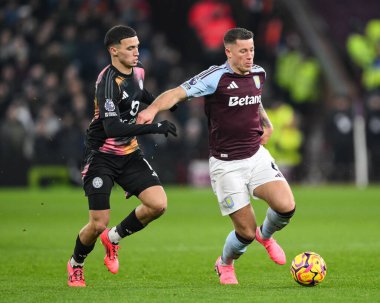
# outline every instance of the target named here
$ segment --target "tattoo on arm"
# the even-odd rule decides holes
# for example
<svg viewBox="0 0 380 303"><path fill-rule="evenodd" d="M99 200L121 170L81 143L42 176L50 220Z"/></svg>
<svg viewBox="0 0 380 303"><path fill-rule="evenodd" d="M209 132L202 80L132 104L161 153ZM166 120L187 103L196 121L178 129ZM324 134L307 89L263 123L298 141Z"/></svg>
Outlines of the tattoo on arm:
<svg viewBox="0 0 380 303"><path fill-rule="evenodd" d="M265 128L272 128L272 125L262 104L260 102L259 108L259 112L261 125Z"/></svg>

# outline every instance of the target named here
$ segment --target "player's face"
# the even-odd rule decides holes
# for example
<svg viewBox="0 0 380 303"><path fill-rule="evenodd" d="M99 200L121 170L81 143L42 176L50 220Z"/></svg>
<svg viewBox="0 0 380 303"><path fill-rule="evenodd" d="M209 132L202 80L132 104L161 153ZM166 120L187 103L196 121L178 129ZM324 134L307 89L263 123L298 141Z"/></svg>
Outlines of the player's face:
<svg viewBox="0 0 380 303"><path fill-rule="evenodd" d="M127 38L121 40L119 44L114 46L114 50L111 50L115 59L123 66L128 69L133 67L137 65L138 61L139 53L138 46L139 48L139 41L136 35L135 37Z"/></svg>
<svg viewBox="0 0 380 303"><path fill-rule="evenodd" d="M246 74L250 72L253 65L254 53L254 43L252 38L247 40L236 40L236 43L226 45L226 54L231 67L236 73L241 74Z"/></svg>

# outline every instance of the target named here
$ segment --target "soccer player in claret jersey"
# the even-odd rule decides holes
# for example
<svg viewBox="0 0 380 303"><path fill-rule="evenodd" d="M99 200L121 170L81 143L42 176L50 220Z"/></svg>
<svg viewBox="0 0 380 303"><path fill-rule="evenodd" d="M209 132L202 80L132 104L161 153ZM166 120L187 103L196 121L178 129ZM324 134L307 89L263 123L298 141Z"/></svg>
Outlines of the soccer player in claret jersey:
<svg viewBox="0 0 380 303"><path fill-rule="evenodd" d="M138 60L139 54L139 41L135 31L129 27L120 25L112 28L106 33L104 42L111 58L111 64L105 67L99 74L95 87L94 116L86 133L86 152L82 173L85 193L88 197L89 209L89 222L81 230L77 238L73 254L67 263L68 277L68 285L74 287L82 287L86 286L83 272L84 260L93 249L99 235L106 252L104 263L110 272L116 274L119 267L118 257L119 241L123 238L137 232L146 227L148 223L162 215L167 207L167 198L157 175L143 155L136 139L136 135L153 134L176 135L176 126L168 121L147 125L135 125L138 112L152 102L154 98L144 87L144 69ZM110 194L115 181L126 191L126 198L134 194L142 203L116 226L108 229L110 213Z"/></svg>
<svg viewBox="0 0 380 303"><path fill-rule="evenodd" d="M234 268L234 260L238 259L255 239L264 246L272 260L281 265L286 263L285 253L272 236L288 224L295 211L295 204L292 192L286 180L280 172L268 150L263 146L270 138L273 128L263 106L261 97L266 75L263 68L254 64L254 41L252 32L242 28L235 28L226 32L224 39L225 53L228 61L219 66L212 66L179 86L163 93L146 109L139 113L137 123L151 123L158 112L170 108L177 103L192 97L205 96L205 111L208 120L210 157L209 162L212 187L217 197L222 215L229 215L235 228L227 236L221 256L217 258L215 265L221 284L238 284ZM249 197L264 199L269 207L263 224L258 227Z"/></svg>

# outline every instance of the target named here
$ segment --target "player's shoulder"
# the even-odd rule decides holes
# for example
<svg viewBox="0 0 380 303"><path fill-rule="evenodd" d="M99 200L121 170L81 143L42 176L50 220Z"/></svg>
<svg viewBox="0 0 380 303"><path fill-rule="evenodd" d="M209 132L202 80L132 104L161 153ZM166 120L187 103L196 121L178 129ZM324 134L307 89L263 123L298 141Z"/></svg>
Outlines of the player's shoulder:
<svg viewBox="0 0 380 303"><path fill-rule="evenodd" d="M97 85L100 83L107 83L113 80L117 74L117 70L110 64L103 68L103 69L98 75L96 83Z"/></svg>
<svg viewBox="0 0 380 303"><path fill-rule="evenodd" d="M254 73L262 73L266 74L265 69L262 67L256 64L255 63L252 67L251 72Z"/></svg>
<svg viewBox="0 0 380 303"><path fill-rule="evenodd" d="M228 69L225 63L221 65L213 65L211 66L207 69L198 74L197 77L199 79L213 79L220 78L223 74L228 72Z"/></svg>
<svg viewBox="0 0 380 303"><path fill-rule="evenodd" d="M136 67L144 69L144 67L141 61L138 61L137 65L136 66Z"/></svg>

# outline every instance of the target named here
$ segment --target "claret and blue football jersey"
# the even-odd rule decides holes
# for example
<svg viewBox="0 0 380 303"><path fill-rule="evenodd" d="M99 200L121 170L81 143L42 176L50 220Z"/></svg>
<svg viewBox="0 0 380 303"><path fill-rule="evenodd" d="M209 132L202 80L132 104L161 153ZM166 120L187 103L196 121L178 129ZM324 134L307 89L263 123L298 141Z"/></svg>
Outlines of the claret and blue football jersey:
<svg viewBox="0 0 380 303"><path fill-rule="evenodd" d="M243 75L235 74L227 62L219 66L213 66L187 81L180 86L186 91L187 98L205 96L205 112L208 118L209 134L209 142L210 156L223 160L235 160L249 158L259 149L261 138L263 131L260 120L259 110L259 106L261 102L262 91L266 76L264 68L254 64L249 74Z"/></svg>

